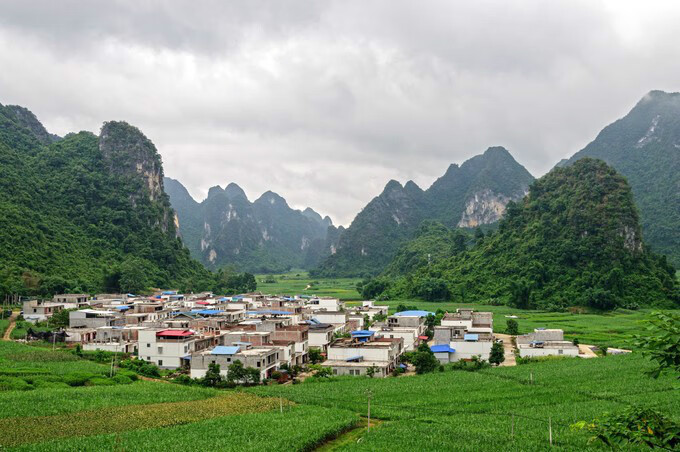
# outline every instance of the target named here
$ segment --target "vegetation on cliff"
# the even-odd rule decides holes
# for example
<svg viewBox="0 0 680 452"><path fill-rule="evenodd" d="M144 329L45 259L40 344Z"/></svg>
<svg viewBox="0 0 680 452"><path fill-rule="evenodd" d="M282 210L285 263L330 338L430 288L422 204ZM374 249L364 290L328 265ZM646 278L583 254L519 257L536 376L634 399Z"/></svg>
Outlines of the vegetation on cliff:
<svg viewBox="0 0 680 452"><path fill-rule="evenodd" d="M510 304L520 308L536 307L558 309L578 305L609 309L619 306L633 308L639 305L669 305L679 300L674 268L663 257L650 252L643 243L641 230L631 191L625 179L602 161L584 158L567 167L555 169L532 185L528 196L518 203L510 203L497 231L479 237L474 247L438 262L423 265L403 276L395 279L383 278L383 297L400 297L415 296L432 300L479 301Z"/></svg>
<svg viewBox="0 0 680 452"><path fill-rule="evenodd" d="M4 213L0 217L0 294L45 295L62 292L114 292L156 287L174 287L184 289L210 289L216 280L201 264L193 260L177 235L174 222L174 213L162 188L162 166L154 146L139 130L125 123L111 122L104 125L101 138L89 132L72 133L60 140L47 140L43 127L26 128L26 121L17 117L14 111L22 111L25 117L35 117L22 109L0 106L0 210Z"/></svg>

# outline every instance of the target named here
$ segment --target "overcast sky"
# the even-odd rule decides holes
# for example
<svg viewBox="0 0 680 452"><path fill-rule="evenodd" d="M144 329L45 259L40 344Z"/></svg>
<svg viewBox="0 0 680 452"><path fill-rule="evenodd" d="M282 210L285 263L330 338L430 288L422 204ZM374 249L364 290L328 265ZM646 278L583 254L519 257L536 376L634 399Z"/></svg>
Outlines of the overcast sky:
<svg viewBox="0 0 680 452"><path fill-rule="evenodd" d="M61 135L82 129L97 132L105 120L125 120L139 127L159 147L166 175L180 180L199 201L211 186L237 182L253 201L265 190L277 191L295 208L310 207L344 225L392 179L413 180L425 189L453 163L460 163L494 145L504 145L534 176L541 176L557 162L584 147L605 125L626 114L645 93L653 89L680 91L680 2L629 1L421 1L287 1L104 1L2 0L0 7L0 104L20 104L32 110L50 131Z"/></svg>

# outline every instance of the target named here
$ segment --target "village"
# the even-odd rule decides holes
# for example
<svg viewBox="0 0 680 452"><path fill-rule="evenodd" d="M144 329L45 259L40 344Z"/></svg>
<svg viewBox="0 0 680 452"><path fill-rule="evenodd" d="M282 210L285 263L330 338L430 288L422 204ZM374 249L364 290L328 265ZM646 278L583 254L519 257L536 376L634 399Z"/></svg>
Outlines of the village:
<svg viewBox="0 0 680 452"><path fill-rule="evenodd" d="M563 330L538 328L533 333L515 336L493 333L493 313L462 309L442 315L436 325L426 320L435 313L422 310L407 310L388 315L389 307L370 301L344 303L337 298L300 295L283 297L252 293L230 296L216 296L212 293L182 294L172 290L160 290L149 296L136 296L132 294L61 294L48 301L30 300L23 303L23 320L40 324L62 310L68 310L68 328L50 334L47 340L78 344L85 351L101 351L133 355L162 369L177 369L185 372L192 378L204 378L211 365L219 365L219 373L226 378L232 363L240 362L243 367L259 371L259 382L296 368L301 370L311 363L321 363L331 375L385 377L411 370L401 357L426 343L440 364L474 360L489 361L494 343L502 344L505 356L504 365L515 365L515 357L569 356L596 357L590 348L564 340Z"/></svg>

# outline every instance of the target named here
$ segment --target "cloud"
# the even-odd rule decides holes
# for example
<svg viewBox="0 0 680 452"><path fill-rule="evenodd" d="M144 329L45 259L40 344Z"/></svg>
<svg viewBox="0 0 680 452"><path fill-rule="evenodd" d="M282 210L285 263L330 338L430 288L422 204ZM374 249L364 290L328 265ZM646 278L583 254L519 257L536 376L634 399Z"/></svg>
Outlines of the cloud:
<svg viewBox="0 0 680 452"><path fill-rule="evenodd" d="M269 189L278 192L297 208L309 206L345 225L391 179L416 181L424 189L453 162L459 163L493 145L503 145L537 177L593 139L602 127L625 114L649 89L679 90L680 50L676 44L675 25L680 17L680 4L675 2L579 1L490 1L468 2L432 1L236 1L232 2L126 1L5 1L0 3L0 92L0 102L21 104L34 111L50 131L62 134L83 129L97 131L104 120L124 119L141 128L156 144L164 160L166 174L183 182L195 197L202 198L211 186L237 182L253 199Z"/></svg>

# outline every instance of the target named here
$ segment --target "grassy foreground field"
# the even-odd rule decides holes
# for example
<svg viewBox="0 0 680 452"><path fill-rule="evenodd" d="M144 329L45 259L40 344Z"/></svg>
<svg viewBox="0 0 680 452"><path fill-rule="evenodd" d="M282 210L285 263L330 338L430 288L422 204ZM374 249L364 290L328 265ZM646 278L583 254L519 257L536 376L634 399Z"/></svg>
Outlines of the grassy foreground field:
<svg viewBox="0 0 680 452"><path fill-rule="evenodd" d="M343 446L348 450L468 450L472 451L517 450L548 450L549 423L552 424L554 447L563 450L590 450L598 447L588 443L588 436L581 431L571 430L570 425L581 420L591 421L606 412L637 404L655 408L680 420L680 382L671 376L664 376L656 381L642 374L651 364L637 354L588 360L569 358L513 367L487 369L479 372L446 371L427 375L381 379L371 379L366 377L344 378L323 382L308 380L301 385L260 387L251 389L253 393L265 396L282 396L301 404L343 409L366 415L369 390L371 394L371 415L385 421L363 437L361 442ZM514 437L510 434L514 420ZM534 384L528 384L533 373Z"/></svg>
<svg viewBox="0 0 680 452"><path fill-rule="evenodd" d="M223 391L151 381L128 381L121 383L107 377L110 367L82 359L70 353L9 342L0 342L0 449L48 451L59 450L227 450L308 449L356 423L359 417L350 411L311 406L293 406L287 401L283 402L284 414L279 413L280 400L234 391Z"/></svg>

